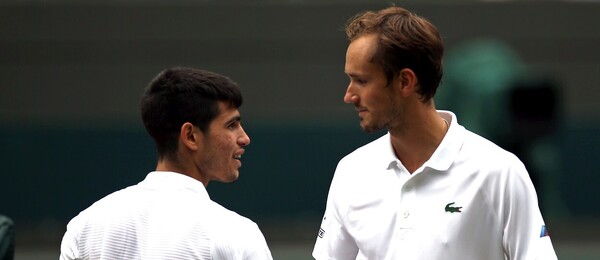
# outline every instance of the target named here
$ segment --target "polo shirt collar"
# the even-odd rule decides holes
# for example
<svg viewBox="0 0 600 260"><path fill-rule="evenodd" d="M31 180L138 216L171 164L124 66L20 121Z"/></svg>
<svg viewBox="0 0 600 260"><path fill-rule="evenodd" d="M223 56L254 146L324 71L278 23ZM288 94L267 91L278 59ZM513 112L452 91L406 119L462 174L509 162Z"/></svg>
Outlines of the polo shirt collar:
<svg viewBox="0 0 600 260"><path fill-rule="evenodd" d="M154 171L149 173L143 181L142 181L137 185L143 186L149 188L161 189L174 188L183 189L187 189L191 190L208 199L210 199L209 195L203 183L193 178L183 174L175 172L163 171Z"/></svg>
<svg viewBox="0 0 600 260"><path fill-rule="evenodd" d="M440 171L444 171L448 170L458 155L463 143L463 127L459 125L455 114L449 111L442 110L438 110L438 114L450 124L448 131L442 141L429 160L424 165L424 167L428 167Z"/></svg>
<svg viewBox="0 0 600 260"><path fill-rule="evenodd" d="M395 167L400 167L400 162L396 155L392 145L391 139L391 135L388 131L387 134L383 136L380 140L383 140L385 145L384 150L385 148L385 153L383 153L381 157L382 163L386 164L388 170L392 169Z"/></svg>
<svg viewBox="0 0 600 260"><path fill-rule="evenodd" d="M463 143L463 140L462 136L464 127L459 125L455 114L450 111L438 110L438 114L450 124L448 131L442 141L429 160L415 172L420 172L420 169L431 168L440 171L444 171L448 170L458 155ZM383 163L385 163L388 169L399 166L400 162L396 156L391 143L391 137L389 132L381 139L385 140L386 145L385 149L386 151L381 158Z"/></svg>

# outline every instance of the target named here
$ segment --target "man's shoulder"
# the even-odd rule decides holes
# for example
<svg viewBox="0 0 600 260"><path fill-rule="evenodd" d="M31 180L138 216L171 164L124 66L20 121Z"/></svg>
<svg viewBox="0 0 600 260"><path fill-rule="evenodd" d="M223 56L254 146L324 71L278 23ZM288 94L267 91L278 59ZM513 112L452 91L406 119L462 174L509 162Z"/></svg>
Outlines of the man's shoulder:
<svg viewBox="0 0 600 260"><path fill-rule="evenodd" d="M209 226L213 248L213 259L268 259L272 259L271 255L265 240L264 236L256 223L248 218L224 207L216 202L211 202L211 209L213 213Z"/></svg>
<svg viewBox="0 0 600 260"><path fill-rule="evenodd" d="M121 208L126 207L125 199L132 190L133 185L120 190L114 191L97 200L87 207L81 211L78 215L73 218L70 222L75 222L76 220L85 221L89 221L86 219L93 217L97 217L107 212L112 212Z"/></svg>
<svg viewBox="0 0 600 260"><path fill-rule="evenodd" d="M467 167L474 167L480 169L480 172L484 172L486 176L490 177L494 176L504 178L512 176L515 171L523 174L527 174L525 167L522 161L513 153L484 137L467 130L464 136L464 141L458 157L456 161L464 165L470 165Z"/></svg>
<svg viewBox="0 0 600 260"><path fill-rule="evenodd" d="M375 156L384 152L390 147L390 143L389 134L385 134L357 148L345 156L344 156L343 160L351 160L349 161L356 160L362 158L367 158L370 156Z"/></svg>
<svg viewBox="0 0 600 260"><path fill-rule="evenodd" d="M466 130L466 134L464 136L463 150L468 156L473 157L479 157L482 159L488 158L501 164L508 162L520 161L514 154L507 150L490 140L476 133Z"/></svg>
<svg viewBox="0 0 600 260"><path fill-rule="evenodd" d="M212 218L209 222L213 242L216 247L220 249L216 251L229 251L233 252L258 250L262 248L267 248L264 236L256 223L250 219L224 207L216 202L213 202L211 207L213 211Z"/></svg>
<svg viewBox="0 0 600 260"><path fill-rule="evenodd" d="M210 205L212 213L212 217L213 217L216 223L222 223L229 227L234 227L242 229L251 229L257 227L256 223L250 219L234 211L227 208L216 202L211 201L209 205Z"/></svg>
<svg viewBox="0 0 600 260"><path fill-rule="evenodd" d="M357 185L361 185L362 181L365 176L364 174L370 174L376 171L383 171L387 169L389 165L395 158L391 146L389 134L386 134L358 148L345 156L339 161L335 171L334 178L332 182L337 183L344 183L344 186L349 187L353 187Z"/></svg>

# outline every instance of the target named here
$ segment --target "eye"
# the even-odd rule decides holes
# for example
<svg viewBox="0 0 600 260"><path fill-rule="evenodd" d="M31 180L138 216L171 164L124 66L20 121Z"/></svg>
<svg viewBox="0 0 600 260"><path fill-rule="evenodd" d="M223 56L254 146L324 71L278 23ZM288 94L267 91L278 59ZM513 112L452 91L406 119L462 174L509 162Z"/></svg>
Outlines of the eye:
<svg viewBox="0 0 600 260"><path fill-rule="evenodd" d="M240 124L240 122L238 121L234 121L230 123L226 126L228 127L226 128L233 129L237 128Z"/></svg>
<svg viewBox="0 0 600 260"><path fill-rule="evenodd" d="M367 84L367 80L360 78L352 76L350 78L351 84L353 83L359 85L363 85Z"/></svg>
<svg viewBox="0 0 600 260"><path fill-rule="evenodd" d="M367 81L362 79L352 79L351 82L351 84L354 84L358 86L363 86L367 84Z"/></svg>

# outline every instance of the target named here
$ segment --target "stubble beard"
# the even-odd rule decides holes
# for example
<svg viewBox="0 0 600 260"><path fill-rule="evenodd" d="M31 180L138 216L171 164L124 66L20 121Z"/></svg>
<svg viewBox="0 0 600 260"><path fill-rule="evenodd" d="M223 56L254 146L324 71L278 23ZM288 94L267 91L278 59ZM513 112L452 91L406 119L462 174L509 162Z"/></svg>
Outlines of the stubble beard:
<svg viewBox="0 0 600 260"><path fill-rule="evenodd" d="M403 117L404 114L402 110L392 110L394 111L389 111L391 115L390 117L372 117L369 119L360 117L360 124L363 131L367 133L371 133L379 131L383 129L388 129L388 130L392 127L392 123ZM378 120L374 120L374 118L378 118ZM373 113L368 115L373 116Z"/></svg>
<svg viewBox="0 0 600 260"><path fill-rule="evenodd" d="M360 125L363 131L367 133L371 133L376 132L386 127L387 126L383 125L371 123L366 122L365 119L361 118L360 119Z"/></svg>

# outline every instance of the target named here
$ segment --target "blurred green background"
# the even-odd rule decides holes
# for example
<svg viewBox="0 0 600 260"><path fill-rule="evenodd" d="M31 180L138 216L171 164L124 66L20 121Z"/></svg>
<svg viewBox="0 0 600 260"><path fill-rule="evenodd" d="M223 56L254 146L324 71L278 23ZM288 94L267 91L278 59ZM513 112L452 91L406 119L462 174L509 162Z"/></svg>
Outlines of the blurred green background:
<svg viewBox="0 0 600 260"><path fill-rule="evenodd" d="M246 130L253 141L245 153L239 181L231 184L211 183L208 188L213 199L260 224L276 259L309 259L324 208L329 184L338 159L381 134L363 134L353 109L341 100L348 82L342 70L347 42L342 28L346 20L360 11L390 7L390 1L299 0L279 1L163 1L159 0L83 1L51 0L12 1L0 0L0 164L0 213L13 218L17 233L16 259L56 259L67 221L93 202L113 191L139 182L155 165L154 147L139 118L139 99L145 86L161 69L174 66L190 66L210 70L229 76L241 85L245 100L241 110ZM597 259L600 208L599 175L594 165L600 158L600 47L600 3L593 1L399 1L394 4L406 7L434 22L446 43L445 76L436 99L438 108L455 110L461 123L519 155L526 162L538 190L541 206L560 259Z"/></svg>

